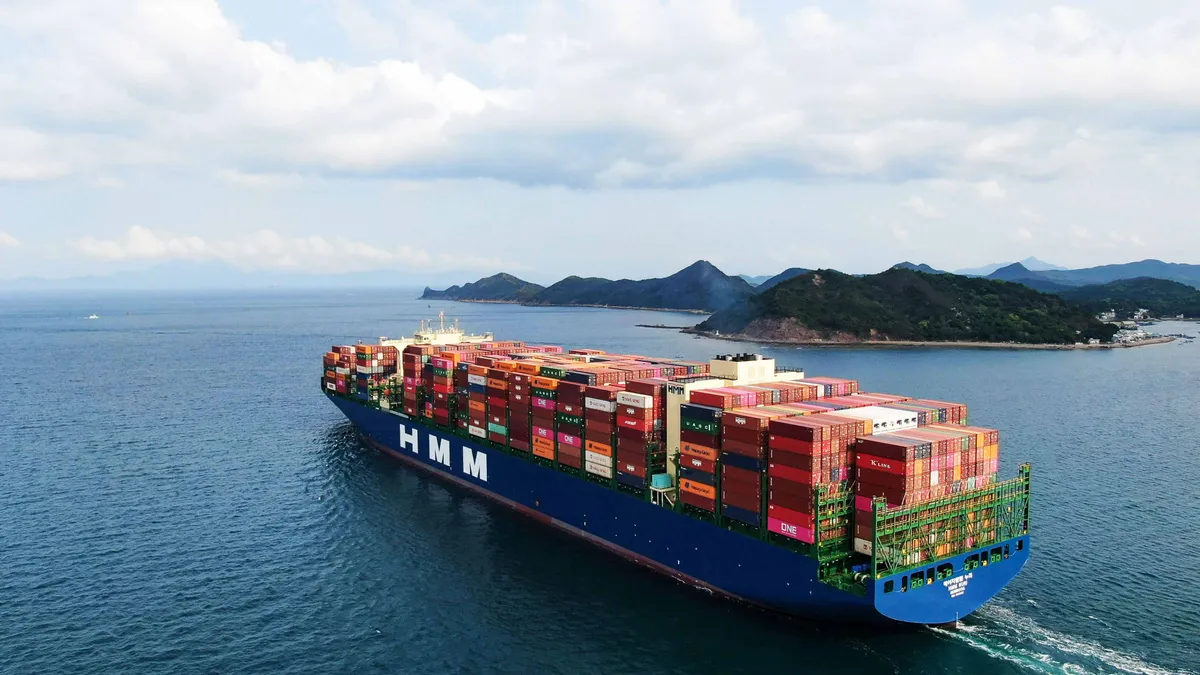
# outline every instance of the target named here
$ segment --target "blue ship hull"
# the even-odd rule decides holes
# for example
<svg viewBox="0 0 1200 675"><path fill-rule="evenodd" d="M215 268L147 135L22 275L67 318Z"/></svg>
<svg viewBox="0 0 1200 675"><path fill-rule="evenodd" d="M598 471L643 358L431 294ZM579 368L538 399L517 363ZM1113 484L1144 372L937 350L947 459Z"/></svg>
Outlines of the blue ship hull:
<svg viewBox="0 0 1200 675"><path fill-rule="evenodd" d="M970 552L944 562L954 564L955 576L910 589L905 574L866 582L862 596L820 582L815 559L664 508L627 494L458 436L436 426L393 412L373 408L346 398L328 396L363 436L381 451L639 563L683 581L744 602L791 615L861 622L891 621L918 624L947 624L969 615L1004 588L1026 563L1030 550L1028 535L997 545L1008 549L1007 559L964 573L965 557L997 547Z"/></svg>

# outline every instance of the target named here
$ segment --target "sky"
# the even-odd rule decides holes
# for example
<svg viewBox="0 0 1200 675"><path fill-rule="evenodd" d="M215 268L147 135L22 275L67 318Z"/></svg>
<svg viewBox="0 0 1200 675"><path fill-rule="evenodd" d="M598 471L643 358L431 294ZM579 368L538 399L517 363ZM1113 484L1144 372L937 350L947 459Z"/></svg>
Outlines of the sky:
<svg viewBox="0 0 1200 675"><path fill-rule="evenodd" d="M1200 262L1200 3L1106 0L1075 4L949 0L844 0L811 5L773 0L534 0L6 0L0 3L0 287L21 277L61 278L203 268L247 274L377 274L402 281L469 280L501 270L544 283L569 274L634 278L662 276L704 258L730 273L771 274L795 265L874 273L904 259L952 270L1033 256L1071 268L1143 259Z"/></svg>

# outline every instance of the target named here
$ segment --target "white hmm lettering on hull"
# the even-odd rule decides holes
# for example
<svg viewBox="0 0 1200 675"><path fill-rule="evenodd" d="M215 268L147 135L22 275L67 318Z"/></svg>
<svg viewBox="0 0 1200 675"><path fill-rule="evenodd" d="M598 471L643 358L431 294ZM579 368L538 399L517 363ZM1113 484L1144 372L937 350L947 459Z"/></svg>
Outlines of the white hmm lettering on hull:
<svg viewBox="0 0 1200 675"><path fill-rule="evenodd" d="M463 444L461 471L466 475L484 482L488 481L488 465L486 453L473 449ZM441 464L448 468L452 468L451 445L450 439L440 439L431 432L428 436L427 448L430 460ZM400 423L399 428L399 450L407 450L419 456L421 450L419 443L419 430L414 428L410 431L406 424Z"/></svg>

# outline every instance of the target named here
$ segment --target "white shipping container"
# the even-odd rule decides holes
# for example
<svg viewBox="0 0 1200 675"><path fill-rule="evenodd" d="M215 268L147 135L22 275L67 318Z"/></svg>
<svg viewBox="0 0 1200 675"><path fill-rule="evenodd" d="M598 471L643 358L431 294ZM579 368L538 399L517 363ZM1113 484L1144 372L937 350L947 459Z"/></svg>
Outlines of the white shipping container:
<svg viewBox="0 0 1200 675"><path fill-rule="evenodd" d="M887 408L879 406L868 406L829 412L829 414L861 420L865 419L872 421L872 433L880 434L917 428L917 414L914 412Z"/></svg>
<svg viewBox="0 0 1200 675"><path fill-rule="evenodd" d="M599 464L611 464L611 458L602 454L585 450L585 461L593 462Z"/></svg>
<svg viewBox="0 0 1200 675"><path fill-rule="evenodd" d="M335 383L331 382L327 382L326 384L326 388L331 391L336 391L336 387Z"/></svg>
<svg viewBox="0 0 1200 675"><path fill-rule="evenodd" d="M585 463L585 470L590 473L598 475L607 478L613 478L612 466L608 464L598 464L593 462L587 461Z"/></svg>
<svg viewBox="0 0 1200 675"><path fill-rule="evenodd" d="M338 374L346 375L350 374L350 368L338 367L334 370Z"/></svg>
<svg viewBox="0 0 1200 675"><path fill-rule="evenodd" d="M482 428L473 425L469 425L468 430L470 434L482 438L486 438L487 436L486 430Z"/></svg>
<svg viewBox="0 0 1200 675"><path fill-rule="evenodd" d="M469 384L483 385L486 386L487 382L486 376L472 374L468 374L468 380Z"/></svg>
<svg viewBox="0 0 1200 675"><path fill-rule="evenodd" d="M592 398L585 398L585 408L611 413L615 413L616 407L616 402Z"/></svg>
<svg viewBox="0 0 1200 675"><path fill-rule="evenodd" d="M872 555L873 542L869 540L865 540L860 538L854 538L854 550L859 553L868 556Z"/></svg>
<svg viewBox="0 0 1200 675"><path fill-rule="evenodd" d="M645 409L653 408L653 398L647 395L630 392L618 392L616 402L620 405L625 405Z"/></svg>
<svg viewBox="0 0 1200 675"><path fill-rule="evenodd" d="M931 486L935 486L939 485L939 474L938 470L930 470L930 482Z"/></svg>

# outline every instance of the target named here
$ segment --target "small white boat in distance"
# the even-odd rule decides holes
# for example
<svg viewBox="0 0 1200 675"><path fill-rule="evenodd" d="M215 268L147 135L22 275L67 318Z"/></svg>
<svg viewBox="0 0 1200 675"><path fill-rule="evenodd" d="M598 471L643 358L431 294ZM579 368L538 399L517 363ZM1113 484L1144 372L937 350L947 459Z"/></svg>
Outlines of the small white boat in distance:
<svg viewBox="0 0 1200 675"><path fill-rule="evenodd" d="M86 317L90 320L101 318L99 316L93 313L93 314L88 317Z"/></svg>

